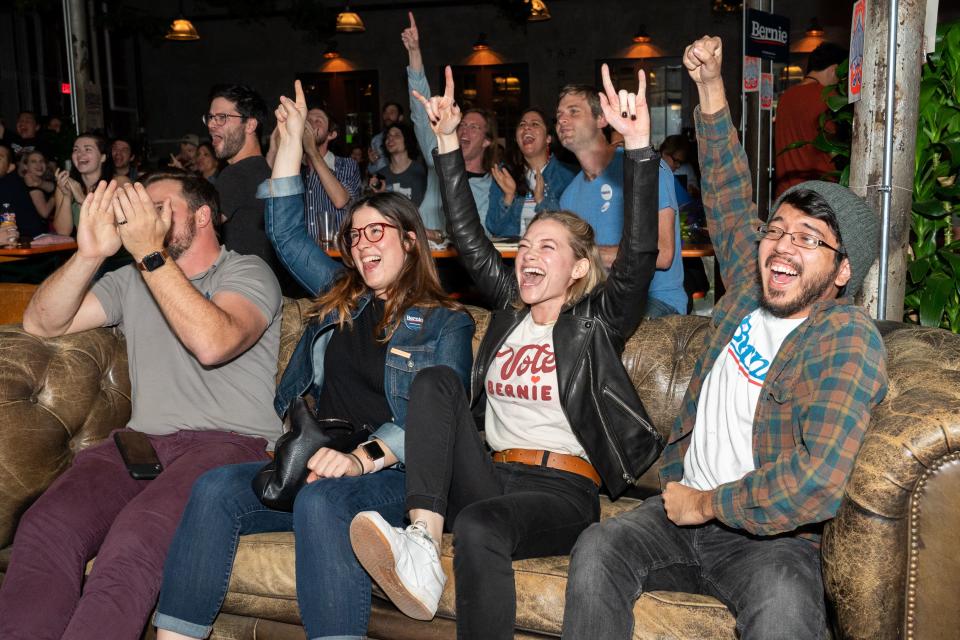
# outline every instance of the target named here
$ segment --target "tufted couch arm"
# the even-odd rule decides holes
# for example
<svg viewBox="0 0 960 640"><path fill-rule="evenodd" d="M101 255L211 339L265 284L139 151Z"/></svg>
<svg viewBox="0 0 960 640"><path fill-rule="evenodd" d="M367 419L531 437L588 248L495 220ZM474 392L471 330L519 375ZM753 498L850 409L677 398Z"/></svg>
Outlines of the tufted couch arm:
<svg viewBox="0 0 960 640"><path fill-rule="evenodd" d="M960 392L960 337L938 329L923 329L897 323L881 323L888 359L890 385L887 399L875 410L837 517L827 526L823 542L824 581L830 600L834 603L842 637L872 639L955 637L960 624L960 609L955 605L960 589L960 555L956 554L960 521Z"/></svg>
<svg viewBox="0 0 960 640"><path fill-rule="evenodd" d="M124 339L119 333L108 329L101 329L50 339L31 336L15 325L0 326L0 549L11 543L18 519L26 509L71 462L76 451L104 438L111 430L125 426L130 416L130 385Z"/></svg>

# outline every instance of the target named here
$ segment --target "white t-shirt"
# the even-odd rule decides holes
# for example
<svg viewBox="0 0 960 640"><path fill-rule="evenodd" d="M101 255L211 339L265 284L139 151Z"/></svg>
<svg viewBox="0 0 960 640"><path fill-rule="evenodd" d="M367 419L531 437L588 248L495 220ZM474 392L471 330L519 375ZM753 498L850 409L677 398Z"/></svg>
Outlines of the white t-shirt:
<svg viewBox="0 0 960 640"><path fill-rule="evenodd" d="M485 414L485 428L487 443L496 451L513 448L542 449L586 458L586 454L574 435L560 403L552 334L553 325L537 325L531 315L527 315L501 346L487 372L485 379L487 402Z"/></svg>
<svg viewBox="0 0 960 640"><path fill-rule="evenodd" d="M681 484L703 491L711 490L722 484L738 480L755 469L753 454L753 421L762 386L771 365L784 340L806 318L794 319L777 318L758 308L743 319L737 331L704 380L698 403L695 424L684 460L684 477Z"/></svg>

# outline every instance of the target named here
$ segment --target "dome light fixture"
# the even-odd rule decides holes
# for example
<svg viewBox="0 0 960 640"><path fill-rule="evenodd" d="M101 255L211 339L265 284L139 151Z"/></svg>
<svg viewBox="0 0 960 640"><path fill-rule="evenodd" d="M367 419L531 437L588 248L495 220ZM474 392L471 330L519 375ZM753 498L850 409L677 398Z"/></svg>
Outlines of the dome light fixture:
<svg viewBox="0 0 960 640"><path fill-rule="evenodd" d="M338 50L336 41L329 41L323 55L321 56L325 59L335 59L340 57Z"/></svg>
<svg viewBox="0 0 960 640"><path fill-rule="evenodd" d="M193 41L201 39L194 25L188 19L180 17L174 20L171 25L169 30L165 36L165 39L175 41Z"/></svg>
<svg viewBox="0 0 960 640"><path fill-rule="evenodd" d="M361 33L366 31L365 26L362 20L358 14L351 11L348 3L343 11L338 14L336 20L336 31L344 33Z"/></svg>
<svg viewBox="0 0 960 640"><path fill-rule="evenodd" d="M825 32L819 22L817 17L813 17L805 33L806 36L811 37L823 37Z"/></svg>
<svg viewBox="0 0 960 640"><path fill-rule="evenodd" d="M480 33L477 39L472 47L473 51L486 51L491 48L487 42L487 37L486 33Z"/></svg>
<svg viewBox="0 0 960 640"><path fill-rule="evenodd" d="M198 32L192 22L184 17L183 6L182 0L180 0L178 8L178 17L174 19L164 39L175 41L194 41L200 39Z"/></svg>
<svg viewBox="0 0 960 640"><path fill-rule="evenodd" d="M633 42L639 44L646 44L651 43L652 39L646 30L645 25L641 25L635 34L632 39Z"/></svg>
<svg viewBox="0 0 960 640"><path fill-rule="evenodd" d="M525 0L525 3L530 4L530 11L527 20L530 22L537 22L550 20L552 18L545 0Z"/></svg>

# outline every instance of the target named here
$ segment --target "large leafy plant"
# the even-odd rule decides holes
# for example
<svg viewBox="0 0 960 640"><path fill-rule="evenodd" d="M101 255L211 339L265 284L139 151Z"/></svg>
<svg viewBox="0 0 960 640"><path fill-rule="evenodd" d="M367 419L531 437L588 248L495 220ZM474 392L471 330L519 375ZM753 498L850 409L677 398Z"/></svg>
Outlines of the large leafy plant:
<svg viewBox="0 0 960 640"><path fill-rule="evenodd" d="M912 232L910 242L912 257L909 266L909 279L905 300L906 318L917 319L925 326L939 326L960 334L960 240L952 237L951 213L960 211L960 184L957 177L960 172L960 20L940 25L937 35L936 52L930 55L923 70L920 89L912 218Z"/></svg>

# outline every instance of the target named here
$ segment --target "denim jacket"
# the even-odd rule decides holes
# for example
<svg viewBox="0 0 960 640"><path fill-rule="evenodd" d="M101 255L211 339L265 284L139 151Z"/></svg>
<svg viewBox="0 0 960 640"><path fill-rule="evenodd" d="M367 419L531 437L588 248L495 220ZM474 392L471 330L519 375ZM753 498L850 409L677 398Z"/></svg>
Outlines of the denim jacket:
<svg viewBox="0 0 960 640"><path fill-rule="evenodd" d="M472 363L472 340L474 324L468 313L441 308L410 307L389 342L385 365L384 387L393 418L375 430L374 436L383 441L400 461L404 461L404 430L411 383L419 370L436 365L448 365L460 376L466 388ZM316 295L332 283L342 265L332 259L307 235L303 215L303 184L299 176L263 181L257 192L259 198L265 199L265 228L278 256L285 266L311 294ZM279 384L274 402L276 413L284 418L291 399L309 392L318 394L323 384L323 358L337 322L337 314L331 314L308 325L296 347ZM357 317L371 300L371 294L361 297L353 318Z"/></svg>
<svg viewBox="0 0 960 640"><path fill-rule="evenodd" d="M502 190L495 180L491 180L488 210L485 220L486 229L492 236L512 237L520 235L521 217L525 198L517 195L509 206L504 203ZM560 196L575 176L575 171L552 156L542 171L545 185L543 200L535 206L535 212L560 210Z"/></svg>

